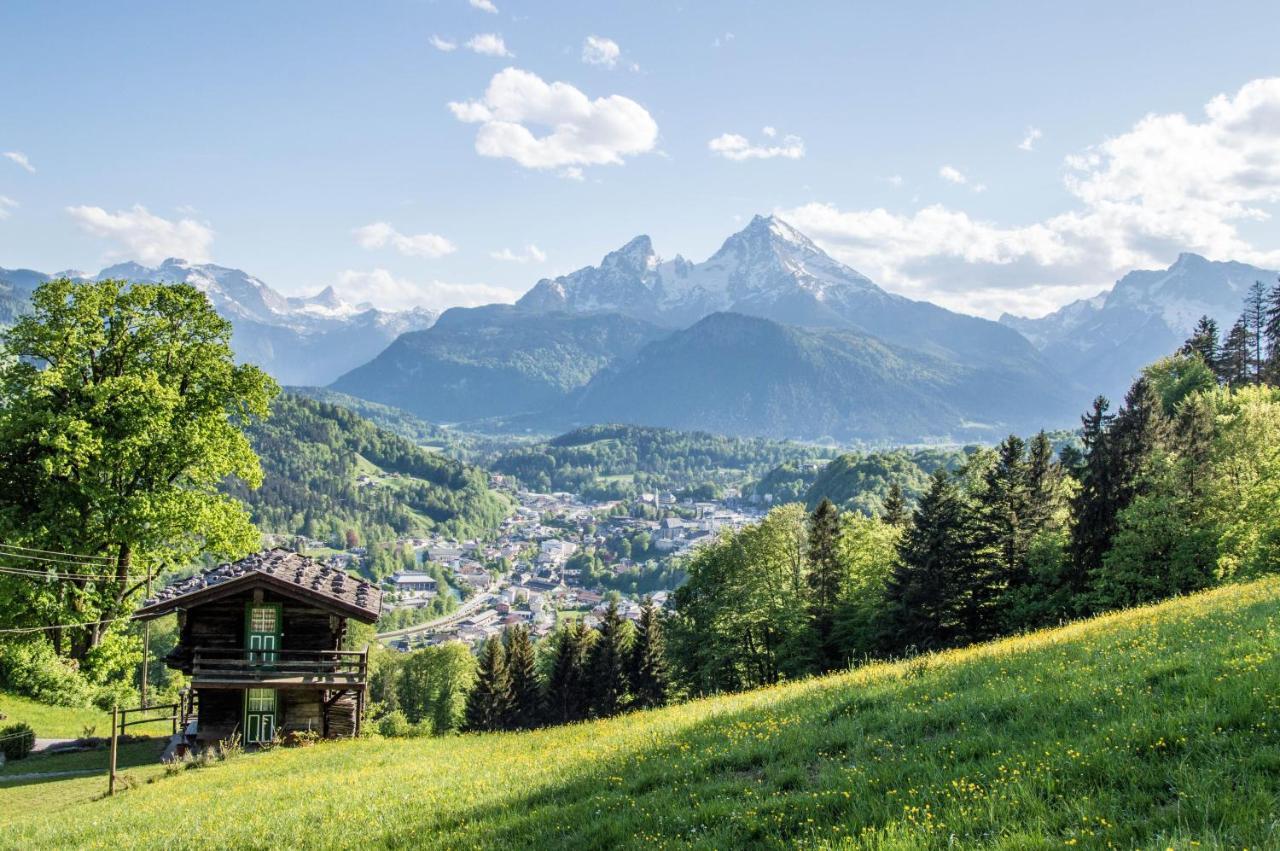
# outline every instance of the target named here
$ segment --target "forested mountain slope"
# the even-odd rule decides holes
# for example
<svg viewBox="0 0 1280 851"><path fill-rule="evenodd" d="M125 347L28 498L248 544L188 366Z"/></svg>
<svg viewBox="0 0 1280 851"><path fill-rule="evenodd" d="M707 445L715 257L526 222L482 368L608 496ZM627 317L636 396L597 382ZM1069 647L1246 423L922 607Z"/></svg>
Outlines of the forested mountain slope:
<svg viewBox="0 0 1280 851"><path fill-rule="evenodd" d="M0 838L2 847L206 847L212 839L225 846L499 848L694 847L1042 848L1079 847L1273 847L1280 794L1280 661L1280 581L1272 577L994 643L731 696L539 731L409 740L361 740L243 757L127 791L111 799L16 815Z"/></svg>
<svg viewBox="0 0 1280 851"><path fill-rule="evenodd" d="M271 418L250 428L251 441L261 460L265 479L260 489L250 490L238 482L228 482L227 489L250 507L254 522L265 532L327 537L352 529L379 537L439 529L454 534L469 534L497 525L509 509L507 499L487 488L487 473L422 448L408 439L381 428L343 407L285 393L274 402Z"/></svg>

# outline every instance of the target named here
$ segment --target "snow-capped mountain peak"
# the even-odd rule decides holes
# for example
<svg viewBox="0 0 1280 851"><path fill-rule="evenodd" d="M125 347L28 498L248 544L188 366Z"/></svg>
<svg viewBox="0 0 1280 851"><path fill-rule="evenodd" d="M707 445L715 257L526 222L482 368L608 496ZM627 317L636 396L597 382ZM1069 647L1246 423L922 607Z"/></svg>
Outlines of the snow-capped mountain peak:
<svg viewBox="0 0 1280 851"><path fill-rule="evenodd" d="M586 267L561 278L540 280L518 303L531 310L565 310L573 312L615 311L669 325L685 324L717 311L733 310L770 315L773 306L783 304L802 313L788 318L803 324L833 324L828 317L821 317L823 303L838 303L855 292L887 296L868 279L830 257L802 233L776 216L756 216L740 231L727 238L718 251L703 263L692 263L678 255L671 261L661 261L647 236L636 237L621 248L606 255L598 267Z"/></svg>

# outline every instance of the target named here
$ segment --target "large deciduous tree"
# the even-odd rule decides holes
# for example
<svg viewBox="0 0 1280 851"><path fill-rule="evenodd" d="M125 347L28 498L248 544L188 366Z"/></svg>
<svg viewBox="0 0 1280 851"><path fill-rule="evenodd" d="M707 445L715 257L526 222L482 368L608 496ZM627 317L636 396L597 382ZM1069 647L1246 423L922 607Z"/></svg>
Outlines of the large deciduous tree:
<svg viewBox="0 0 1280 851"><path fill-rule="evenodd" d="M248 421L266 416L277 386L257 367L235 364L230 344L232 325L215 312L204 295L189 285L131 284L116 279L84 284L63 278L46 283L33 293L31 311L4 334L5 360L0 369L0 540L12 545L90 556L111 567L102 578L65 575L89 573L82 567L35 561L24 566L48 565L59 580L10 582L4 618L10 626L87 625L49 631L58 651L81 658L102 639L109 622L128 613L144 572L189 561L203 551L236 558L257 546L258 536L243 505L218 491L219 484L232 475L255 487L262 477L258 461L243 431Z"/></svg>

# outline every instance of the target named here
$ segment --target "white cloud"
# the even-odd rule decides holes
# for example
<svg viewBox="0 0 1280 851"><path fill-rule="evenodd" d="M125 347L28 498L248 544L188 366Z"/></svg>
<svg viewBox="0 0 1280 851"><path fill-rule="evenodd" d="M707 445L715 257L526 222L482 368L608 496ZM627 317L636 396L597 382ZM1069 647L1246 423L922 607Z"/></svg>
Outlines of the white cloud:
<svg viewBox="0 0 1280 851"><path fill-rule="evenodd" d="M562 178L578 182L582 182L586 179L582 168L574 166L563 168L557 175Z"/></svg>
<svg viewBox="0 0 1280 851"><path fill-rule="evenodd" d="M974 192L979 193L984 192L987 188L985 184L971 182L968 177L957 169L949 165L943 165L939 170L939 176L945 180L955 184L968 186Z"/></svg>
<svg viewBox="0 0 1280 851"><path fill-rule="evenodd" d="M588 64L605 66L611 69L615 67L621 55L621 49L617 42L607 38L594 35L589 35L584 41L582 52L582 61Z"/></svg>
<svg viewBox="0 0 1280 851"><path fill-rule="evenodd" d="M737 134L725 133L707 142L709 150L716 155L735 161L743 161L751 159L768 159L775 158L800 159L806 154L803 139L794 135L788 135L782 138L778 144L753 145L746 137ZM770 140L776 138L777 132L775 128L767 126L762 131L763 135Z"/></svg>
<svg viewBox="0 0 1280 851"><path fill-rule="evenodd" d="M501 35L492 33L483 33L474 36L463 45L477 54L498 57L510 57L515 56L507 48Z"/></svg>
<svg viewBox="0 0 1280 851"><path fill-rule="evenodd" d="M547 83L533 73L509 67L494 75L481 100L449 103L450 110L459 121L480 124L474 147L481 156L510 158L526 168L547 169L600 164L622 164L624 157L652 151L656 143L658 128L650 114L635 101L617 94L592 100L574 86L563 82ZM531 127L550 128L543 136L536 136Z"/></svg>
<svg viewBox="0 0 1280 851"><path fill-rule="evenodd" d="M904 181L902 176L898 174L894 174L883 179L895 188L901 187Z"/></svg>
<svg viewBox="0 0 1280 851"><path fill-rule="evenodd" d="M735 39L734 33L730 32L726 32L721 36L717 36L713 39L712 46L716 48L726 45Z"/></svg>
<svg viewBox="0 0 1280 851"><path fill-rule="evenodd" d="M99 206L69 206L66 211L88 233L114 241L123 248L116 255L131 258L146 264L156 264L168 258L181 258L195 263L208 262L211 258L210 251L214 236L213 230L206 224L187 218L174 221L155 216L140 204L111 214Z"/></svg>
<svg viewBox="0 0 1280 851"><path fill-rule="evenodd" d="M413 307L427 307L437 310L458 306L468 307L494 303L510 303L520 296L519 291L482 283L466 284L434 280L418 282L396 276L386 269L376 268L369 271L345 270L338 275L335 289L344 299L357 303L369 302L382 309L405 309Z"/></svg>
<svg viewBox="0 0 1280 851"><path fill-rule="evenodd" d="M541 263L547 261L547 255L533 243L528 243L521 252L514 252L508 248L490 253L492 258L499 260L523 264L528 263Z"/></svg>
<svg viewBox="0 0 1280 851"><path fill-rule="evenodd" d="M26 154L16 151L11 151L7 152L3 152L3 156L16 164L28 172L33 174L37 171L30 161Z"/></svg>
<svg viewBox="0 0 1280 851"><path fill-rule="evenodd" d="M469 4L472 8L493 14L498 14L498 9L491 0L469 0Z"/></svg>
<svg viewBox="0 0 1280 851"><path fill-rule="evenodd" d="M387 222L376 222L355 229L354 233L358 243L363 248L372 250L390 246L403 255L420 257L437 258L453 253L457 250L455 245L445 237L430 233L411 235L402 234Z"/></svg>
<svg viewBox="0 0 1280 851"><path fill-rule="evenodd" d="M19 206L18 202L7 196L0 195L0 221L9 218L13 210Z"/></svg>
<svg viewBox="0 0 1280 851"><path fill-rule="evenodd" d="M453 52L457 47L457 42L445 39L437 35L433 34L429 40L430 44L435 48L443 52Z"/></svg>
<svg viewBox="0 0 1280 851"><path fill-rule="evenodd" d="M1030 151L1034 150L1035 143L1044 136L1039 128L1032 127L1028 127L1021 142L1016 146L1021 150L1026 151Z"/></svg>
<svg viewBox="0 0 1280 851"><path fill-rule="evenodd" d="M905 215L881 209L844 211L831 204L814 203L778 212L842 259L895 290L992 316L1003 310L1040 314L1072 297L1094 294L1131 269L1165 267L1182 251L1194 251L1216 259L1233 259L1270 267L1280 266L1280 240L1257 246L1241 232L1241 225L1269 221L1280 201L1280 78L1253 80L1234 94L1214 97L1200 121L1180 114L1148 115L1125 132L1068 158L1064 186L1073 205L1059 214L1028 225L1007 226L973 218L967 213L936 204Z"/></svg>

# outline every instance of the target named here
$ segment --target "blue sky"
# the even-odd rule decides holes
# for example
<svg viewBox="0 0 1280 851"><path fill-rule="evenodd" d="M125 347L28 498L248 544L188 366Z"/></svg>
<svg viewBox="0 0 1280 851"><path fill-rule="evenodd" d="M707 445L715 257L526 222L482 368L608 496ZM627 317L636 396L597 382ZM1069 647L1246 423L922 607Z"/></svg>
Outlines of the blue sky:
<svg viewBox="0 0 1280 851"><path fill-rule="evenodd" d="M10 3L1 7L0 266L92 270L123 258L154 262L171 253L243 268L291 295L336 285L342 295L388 306L469 304L514 297L534 282L593 262L639 233L649 233L660 253L702 260L756 212L778 212L835 254L891 289L993 317L1004 309L1036 314L1102 287L1129 267L1168 264L1180 249L1280 266L1280 243L1272 216L1280 205L1280 3L899 4L718 2L535 3L522 0L403 0L383 3Z"/></svg>

